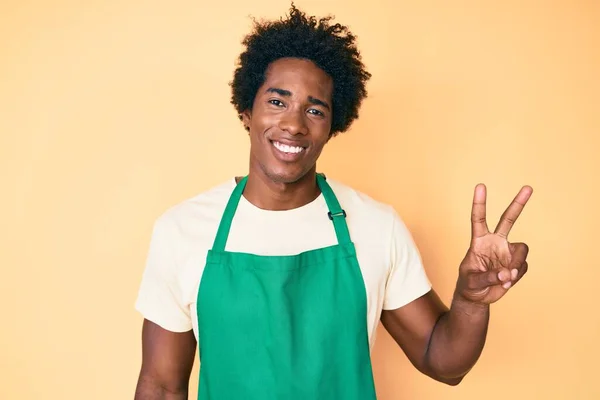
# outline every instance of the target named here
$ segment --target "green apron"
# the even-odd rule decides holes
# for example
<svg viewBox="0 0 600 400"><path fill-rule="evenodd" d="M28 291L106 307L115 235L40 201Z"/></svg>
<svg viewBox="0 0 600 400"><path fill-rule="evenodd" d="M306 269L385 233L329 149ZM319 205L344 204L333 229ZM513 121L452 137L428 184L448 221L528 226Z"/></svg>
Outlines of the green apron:
<svg viewBox="0 0 600 400"><path fill-rule="evenodd" d="M376 399L368 339L366 291L354 246L351 241L343 210L324 176L317 174L317 182L330 211L322 217L332 219L338 244L289 256L265 256L225 251L226 243L233 218L247 181L245 176L236 186L225 209L212 249L208 253L198 293L197 306L200 364L198 400L367 400Z"/></svg>

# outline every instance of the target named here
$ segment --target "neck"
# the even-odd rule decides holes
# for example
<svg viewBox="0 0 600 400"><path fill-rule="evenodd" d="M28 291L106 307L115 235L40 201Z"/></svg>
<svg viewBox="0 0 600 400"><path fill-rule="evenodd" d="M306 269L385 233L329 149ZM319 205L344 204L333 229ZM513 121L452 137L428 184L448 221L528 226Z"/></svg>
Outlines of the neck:
<svg viewBox="0 0 600 400"><path fill-rule="evenodd" d="M276 211L281 211L293 209L303 206L315 200L320 194L320 190L316 182L316 169L312 169L299 180L293 183L288 183L276 182L271 179L261 171L254 171L251 169L248 176L248 180L245 187L243 195L248 201L257 207L262 209Z"/></svg>

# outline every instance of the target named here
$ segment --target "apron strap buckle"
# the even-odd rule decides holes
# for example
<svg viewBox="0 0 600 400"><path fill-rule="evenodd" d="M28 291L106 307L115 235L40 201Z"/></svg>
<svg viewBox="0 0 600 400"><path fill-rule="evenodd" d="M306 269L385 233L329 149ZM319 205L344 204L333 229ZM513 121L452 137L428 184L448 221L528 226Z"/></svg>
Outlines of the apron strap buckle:
<svg viewBox="0 0 600 400"><path fill-rule="evenodd" d="M344 216L342 217L346 218L346 215L347 217L345 210L342 209L341 212L337 212L333 214L331 213L333 212L329 211L328 214L329 219L333 221L333 218L335 217Z"/></svg>

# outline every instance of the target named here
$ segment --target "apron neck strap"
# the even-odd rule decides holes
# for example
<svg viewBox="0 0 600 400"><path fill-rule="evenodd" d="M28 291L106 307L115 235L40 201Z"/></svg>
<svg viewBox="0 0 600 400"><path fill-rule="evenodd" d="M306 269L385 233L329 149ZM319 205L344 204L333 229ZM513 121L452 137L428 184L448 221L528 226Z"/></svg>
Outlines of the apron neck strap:
<svg viewBox="0 0 600 400"><path fill-rule="evenodd" d="M350 236L346 220L346 212L342 208L338 200L330 186L326 181L325 174L317 173L317 183L323 195L329 210L328 215L329 219L333 221L335 231L338 242L341 245L351 243Z"/></svg>
<svg viewBox="0 0 600 400"><path fill-rule="evenodd" d="M317 183L323 195L329 210L328 215L329 219L333 222L336 235L339 244L348 244L351 242L348 228L345 220L346 216L345 212L341 207L333 191L327 182L324 174L317 173ZM246 176L239 181L231 195L222 216L218 230L213 245L213 251L224 251L233 219L247 182L248 176Z"/></svg>
<svg viewBox="0 0 600 400"><path fill-rule="evenodd" d="M213 245L213 251L224 251L229 233L232 222L234 216L246 185L248 176L244 176L237 184L229 199L222 216L218 230Z"/></svg>

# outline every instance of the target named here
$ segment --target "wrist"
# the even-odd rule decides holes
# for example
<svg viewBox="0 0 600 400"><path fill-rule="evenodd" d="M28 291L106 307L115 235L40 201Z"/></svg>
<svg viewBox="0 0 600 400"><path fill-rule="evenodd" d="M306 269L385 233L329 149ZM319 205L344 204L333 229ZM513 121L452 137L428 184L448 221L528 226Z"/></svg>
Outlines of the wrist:
<svg viewBox="0 0 600 400"><path fill-rule="evenodd" d="M451 305L451 310L459 311L465 314L472 315L477 315L488 314L490 307L490 305L486 303L482 303L470 300L461 295L460 293L456 292L454 295Z"/></svg>

